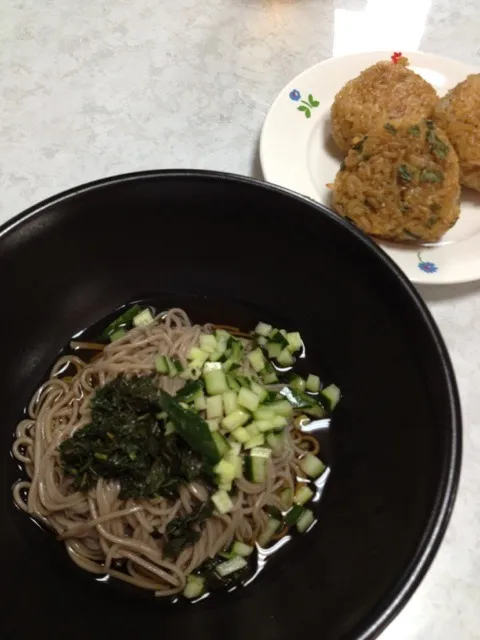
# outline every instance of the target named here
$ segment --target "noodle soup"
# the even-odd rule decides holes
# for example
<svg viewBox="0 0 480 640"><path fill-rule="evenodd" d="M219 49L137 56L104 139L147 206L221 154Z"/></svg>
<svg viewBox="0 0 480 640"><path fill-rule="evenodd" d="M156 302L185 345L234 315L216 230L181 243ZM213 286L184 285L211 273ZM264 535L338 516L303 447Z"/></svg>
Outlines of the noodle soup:
<svg viewBox="0 0 480 640"><path fill-rule="evenodd" d="M262 570L269 556L298 534L307 533L315 522L314 508L329 474L316 435L324 431L341 394L335 384L324 386L315 372L306 373L305 345L299 333L275 327L262 321L241 328L210 323L194 325L183 309L173 308L158 314L152 306L132 304L105 322L73 340L31 399L24 418L17 426L12 453L25 472L13 489L14 504L57 535L74 563L98 578L127 583L158 597L201 599L214 589L247 584Z"/></svg>

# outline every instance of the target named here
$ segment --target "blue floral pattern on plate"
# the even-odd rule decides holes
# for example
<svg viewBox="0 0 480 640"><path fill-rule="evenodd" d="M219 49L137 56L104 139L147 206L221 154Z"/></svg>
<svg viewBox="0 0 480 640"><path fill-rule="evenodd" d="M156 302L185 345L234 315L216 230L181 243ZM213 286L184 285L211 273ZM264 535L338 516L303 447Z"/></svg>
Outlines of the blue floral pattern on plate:
<svg viewBox="0 0 480 640"><path fill-rule="evenodd" d="M423 260L420 253L417 254L419 260L418 264L418 268L424 272L427 273L432 274L438 271L438 268L436 264L432 262Z"/></svg>

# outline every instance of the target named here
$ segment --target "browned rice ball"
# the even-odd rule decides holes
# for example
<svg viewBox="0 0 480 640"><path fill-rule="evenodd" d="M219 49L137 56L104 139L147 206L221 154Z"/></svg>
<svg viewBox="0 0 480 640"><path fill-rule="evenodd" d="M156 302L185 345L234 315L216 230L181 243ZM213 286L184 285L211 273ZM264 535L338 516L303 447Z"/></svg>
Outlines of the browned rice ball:
<svg viewBox="0 0 480 640"><path fill-rule="evenodd" d="M445 133L436 127L430 119L413 125L395 126L389 123L375 129L353 146L336 177L333 187L333 205L336 211L368 234L393 241L417 241L436 242L457 220L460 212L459 201L460 195L458 158Z"/></svg>
<svg viewBox="0 0 480 640"><path fill-rule="evenodd" d="M397 64L387 61L381 61L363 71L359 76L349 81L336 96L331 111L331 123L334 140L340 149L347 153L355 138L365 135L372 129L388 121L394 124L405 118L405 122L414 123L424 118L430 117L439 98L433 87L420 76L406 67L408 60L402 56Z"/></svg>
<svg viewBox="0 0 480 640"><path fill-rule="evenodd" d="M460 180L462 184L480 191L480 73L469 76L448 93L437 105L434 116L435 120L441 128L445 130L455 149L459 158L460 166Z"/></svg>

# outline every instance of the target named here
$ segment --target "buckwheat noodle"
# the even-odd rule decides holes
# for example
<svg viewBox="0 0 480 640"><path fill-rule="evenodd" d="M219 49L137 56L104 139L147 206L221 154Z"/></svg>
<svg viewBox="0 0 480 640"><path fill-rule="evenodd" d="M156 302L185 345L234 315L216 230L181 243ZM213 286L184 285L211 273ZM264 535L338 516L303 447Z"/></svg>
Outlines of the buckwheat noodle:
<svg viewBox="0 0 480 640"><path fill-rule="evenodd" d="M198 543L184 549L174 561L163 554L166 527L173 518L186 515L208 498L207 489L198 482L182 486L177 499L119 499L120 487L118 483L100 478L88 494L74 491L72 478L63 474L58 448L59 444L90 422L90 401L96 389L120 374L147 374L155 370L154 361L158 353L176 358L186 367L189 350L197 344L201 333L213 331L213 325L192 325L184 310L173 309L156 317L152 325L132 329L122 338L106 347L88 363L73 354L60 357L55 364L47 381L39 387L28 405L28 417L18 424L12 451L14 456L23 466L29 480L21 480L12 488L16 505L57 533L58 539L63 540L70 558L82 568L95 574L109 575L162 596L177 594L185 587L187 576L207 559L212 558L235 538L252 544L265 529L268 519L265 506L283 507L278 494L284 488L293 487L299 474L298 459L304 452L301 434L291 426L287 429L284 448L270 459L265 484L253 484L243 477L235 481L237 491L232 512L227 515L214 514L204 523ZM165 392L174 393L185 384L181 379L162 377L160 383Z"/></svg>

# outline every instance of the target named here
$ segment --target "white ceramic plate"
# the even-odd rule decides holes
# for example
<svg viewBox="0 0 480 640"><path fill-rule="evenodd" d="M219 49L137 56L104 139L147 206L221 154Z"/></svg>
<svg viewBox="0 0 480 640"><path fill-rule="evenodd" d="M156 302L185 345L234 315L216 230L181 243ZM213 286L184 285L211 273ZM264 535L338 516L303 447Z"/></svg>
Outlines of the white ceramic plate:
<svg viewBox="0 0 480 640"><path fill-rule="evenodd" d="M329 59L314 66L300 74L283 89L269 110L263 126L260 144L260 156L263 173L266 180L298 192L330 207L330 191L326 185L332 182L339 168L343 155L336 147L330 132L330 110L335 95L347 81L355 77L365 68L381 60L389 59L393 52L370 52ZM435 245L410 246L381 242L382 247L413 282L435 284L459 283L480 279L480 193L463 188L460 218L454 227ZM403 53L410 61L410 67L432 84L441 96L470 74L478 71L458 62L434 55L419 52Z"/></svg>

